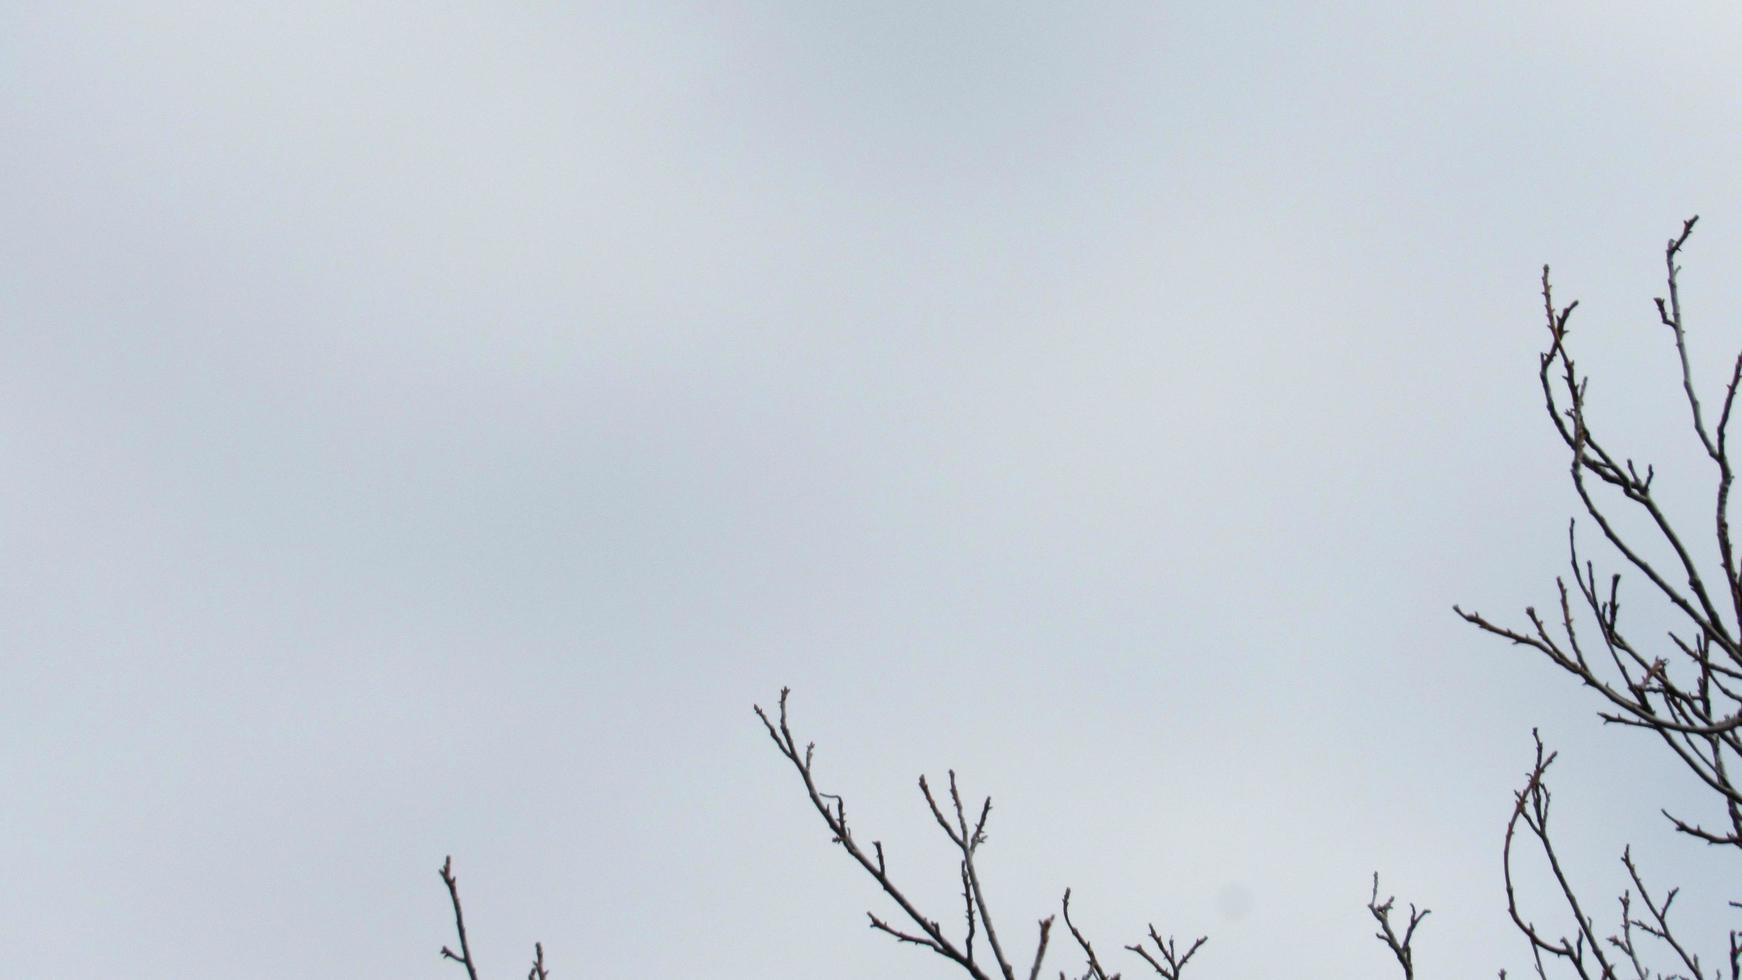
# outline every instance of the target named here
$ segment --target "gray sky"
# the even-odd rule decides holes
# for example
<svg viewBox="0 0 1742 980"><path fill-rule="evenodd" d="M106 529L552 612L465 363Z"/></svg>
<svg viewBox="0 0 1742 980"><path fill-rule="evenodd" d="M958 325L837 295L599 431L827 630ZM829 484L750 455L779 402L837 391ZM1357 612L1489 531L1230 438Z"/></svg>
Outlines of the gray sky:
<svg viewBox="0 0 1742 980"><path fill-rule="evenodd" d="M209 977L447 976L451 921L435 867L453 853L485 970L515 977L539 938L559 976L950 977L948 964L870 933L862 913L889 910L829 839L749 710L791 684L795 725L819 744L819 771L938 918L957 917L952 864L912 782L950 767L998 802L983 860L1001 928L1022 948L1068 884L1081 922L1110 950L1157 927L1210 938L1198 976L1391 976L1364 910L1369 874L1434 911L1418 944L1423 977L1482 976L1527 962L1501 903L1499 837L1537 725L1562 750L1556 815L1594 898L1618 891L1620 845L1633 839L1660 881L1697 880L1704 854L1666 836L1655 806L1690 789L1643 741L1599 729L1590 704L1550 669L1459 624L1454 600L1506 619L1551 597L1573 498L1534 389L1541 263L1582 306L1577 332L1596 410L1640 454L1694 483L1665 336L1652 327L1664 239L1697 210L1684 292L1706 381L1742 342L1741 25L1727 4L1443 3L572 5L568 4L0 4L0 878L8 974Z"/></svg>

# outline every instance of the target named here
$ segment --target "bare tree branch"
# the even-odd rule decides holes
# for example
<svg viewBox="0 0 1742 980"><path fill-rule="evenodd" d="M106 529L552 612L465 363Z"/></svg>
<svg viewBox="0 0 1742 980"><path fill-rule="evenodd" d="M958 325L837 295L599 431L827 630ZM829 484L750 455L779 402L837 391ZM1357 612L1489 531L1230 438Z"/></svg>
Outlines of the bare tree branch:
<svg viewBox="0 0 1742 980"><path fill-rule="evenodd" d="M1128 950L1138 953L1165 980L1179 980L1180 975L1189 960L1208 940L1205 936L1198 937L1182 955L1173 936L1163 940L1152 923L1148 928L1148 936L1157 948L1160 958L1159 960L1141 945L1127 946Z"/></svg>
<svg viewBox="0 0 1742 980"><path fill-rule="evenodd" d="M470 952L457 885L457 879L451 872L451 856L448 856L438 871L450 895L460 947L460 953L456 954L447 946L442 947L441 954L444 958L456 961L462 964L467 971L469 980L478 980L478 975Z"/></svg>
<svg viewBox="0 0 1742 980"><path fill-rule="evenodd" d="M1119 974L1108 975L1101 965L1091 943L1072 922L1070 915L1070 905L1071 891L1067 887L1062 900L1062 913L1067 926L1087 960L1088 974L1096 980L1118 980Z"/></svg>
<svg viewBox="0 0 1742 980"><path fill-rule="evenodd" d="M964 930L959 942L946 933L938 921L923 912L890 877L882 844L874 840L868 854L847 822L845 800L839 795L822 792L816 783L814 743L800 747L790 728L787 707L790 689L782 689L777 714L773 717L760 706L754 707L772 741L800 776L813 809L822 817L833 838L899 907L910 925L897 926L868 911L871 927L903 943L924 947L951 961L976 980L1018 980L1016 968L1007 955L989 910L977 860L993 804L987 797L972 811L964 802L956 772L948 771L948 804L941 803L930 782L923 775L918 781L920 792L935 823L956 848ZM1151 925L1150 934L1160 952L1160 960L1139 946L1125 947L1142 955L1166 980L1177 980L1180 971L1206 940L1201 937L1181 955L1171 938L1164 943ZM1086 957L1090 980L1117 980L1119 974L1107 974L1088 939L1071 920L1068 888L1061 903L1066 925ZM1053 917L1039 919L1036 948L1026 974L1027 980L1038 980L1049 945ZM990 968L975 954L975 939L983 935L996 965Z"/></svg>
<svg viewBox="0 0 1742 980"><path fill-rule="evenodd" d="M862 848L848 824L844 798L819 791L814 774L814 743L808 743L801 752L789 724L787 706L790 690L782 688L777 721L759 706L754 708L773 742L800 775L808 797L832 834L833 838L894 902L913 925L912 931L893 926L873 913L867 913L872 927L903 942L923 946L959 965L976 980L1015 980L1014 974L995 939L993 926L987 913L974 864L975 851L984 839L984 827L991 805L988 797L973 828L969 830L953 772L949 780L958 823L953 827L933 797L926 779L920 778L920 788L936 821L958 848L969 924L968 935L972 936L976 919L984 929L997 961L997 974L990 974L971 954L967 938L960 944L948 937L937 921L923 913L888 874L882 843L873 841L875 859ZM1045 948L1044 940L1037 955L1036 968Z"/></svg>
<svg viewBox="0 0 1742 980"><path fill-rule="evenodd" d="M456 954L448 945L441 948L442 958L460 963L467 970L468 980L478 980L478 974L470 949L457 886L457 878L452 872L450 855L438 871L447 888L452 905L459 942L460 952ZM535 954L527 980L548 980L549 975L545 966L542 943L535 943Z"/></svg>
<svg viewBox="0 0 1742 980"><path fill-rule="evenodd" d="M1568 554L1573 588L1557 578L1559 614L1552 629L1533 607L1524 610L1529 629L1505 627L1455 605L1454 612L1478 629L1535 651L1598 694L1607 706L1599 715L1606 722L1651 733L1720 800L1729 827L1713 830L1664 812L1676 832L1712 844L1742 848L1742 788L1730 776L1742 754L1742 644L1742 588L1727 510L1735 475L1727 435L1742 374L1742 355L1733 363L1715 433L1708 428L1691 366L1677 262L1699 218L1688 218L1664 249L1667 297L1655 300L1658 321L1670 334L1692 435L1717 470L1714 499L1717 569L1702 568L1654 492L1655 468L1613 451L1594 429L1588 400L1589 380L1578 368L1569 350L1570 319L1577 302L1557 308L1546 265L1542 277L1542 299L1549 340L1538 366L1543 403L1552 427L1570 454L1569 477L1583 510L1618 556L1693 628L1671 634L1660 652L1634 641L1621 627L1620 573L1601 581L1594 563L1581 559L1575 525L1568 524ZM1537 975L1547 980L1546 963L1558 963L1581 977L1614 978L1625 967L1636 980L1705 980L1700 958L1672 929L1668 914L1678 892L1672 888L1659 903L1646 888L1629 850L1621 858L1633 886L1620 896L1621 920L1619 931L1601 943L1552 842L1549 821L1551 795L1543 778L1555 758L1536 736L1536 757L1508 821L1503 849L1508 911L1530 946ZM1515 842L1528 837L1545 860L1572 928L1551 933L1523 914L1514 878ZM1639 937L1651 939L1675 959L1672 972L1653 970ZM1647 534L1624 533L1613 510L1619 507L1644 517ZM1729 935L1732 980L1742 980L1742 932ZM1580 621L1593 625L1592 640L1581 633ZM1662 571L1649 554L1668 556Z"/></svg>
<svg viewBox="0 0 1742 980"><path fill-rule="evenodd" d="M1418 910L1414 904L1409 905L1409 917L1402 936L1398 936L1390 920L1395 901L1395 897L1387 897L1382 904L1378 899L1379 875L1374 871L1372 882L1372 892L1367 908L1380 927L1380 931L1375 934L1391 951L1401 967L1406 980L1414 980L1414 965L1412 944L1415 931L1420 922L1431 912L1427 909Z"/></svg>

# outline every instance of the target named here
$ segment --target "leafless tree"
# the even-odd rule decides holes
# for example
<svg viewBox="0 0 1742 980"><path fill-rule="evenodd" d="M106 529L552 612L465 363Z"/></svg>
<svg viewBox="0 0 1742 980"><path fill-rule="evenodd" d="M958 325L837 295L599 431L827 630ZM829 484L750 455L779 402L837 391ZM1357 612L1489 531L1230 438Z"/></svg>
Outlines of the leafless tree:
<svg viewBox="0 0 1742 980"><path fill-rule="evenodd" d="M1726 435L1742 374L1742 355L1734 363L1714 429L1709 426L1692 374L1678 281L1680 256L1698 219L1696 215L1664 246L1667 296L1655 300L1657 319L1672 339L1693 437L1715 470L1712 512L1718 566L1701 561L1654 492L1655 468L1641 465L1596 434L1587 410L1588 378L1578 370L1567 343L1576 302L1556 308L1546 265L1540 281L1548 338L1538 369L1545 410L1569 457L1569 475L1582 508L1624 567L1643 577L1683 624L1662 643L1643 643L1620 626L1620 572L1603 579L1592 561L1581 559L1576 518L1567 529L1571 583L1557 578L1558 606L1551 620L1527 607L1528 629L1500 626L1476 612L1453 607L1469 624L1544 656L1604 700L1603 721L1650 733L1719 800L1723 822L1712 828L1663 811L1675 831L1713 845L1742 849L1742 790L1731 777L1742 749L1742 589L1727 511L1735 473ZM1717 978L1725 975L1678 937L1668 917L1677 889L1653 898L1628 850L1621 857L1632 885L1619 896L1620 929L1603 938L1565 874L1550 834L1550 793L1544 777L1555 758L1538 737L1534 759L1507 825L1504 850L1508 911L1529 943L1538 977L1554 964L1582 978ZM1521 910L1514 882L1515 844L1525 837L1545 860L1572 926L1559 930L1539 926ZM1742 932L1728 935L1728 976L1742 979ZM1649 952L1669 960L1667 970L1648 965ZM1645 533L1622 529L1630 517ZM1639 937L1651 939L1650 950L1641 949Z"/></svg>

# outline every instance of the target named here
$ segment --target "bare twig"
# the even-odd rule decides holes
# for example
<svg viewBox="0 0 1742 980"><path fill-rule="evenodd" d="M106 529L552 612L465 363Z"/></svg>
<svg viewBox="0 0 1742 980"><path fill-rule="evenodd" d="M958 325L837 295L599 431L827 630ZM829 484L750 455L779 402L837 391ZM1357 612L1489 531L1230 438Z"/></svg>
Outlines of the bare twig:
<svg viewBox="0 0 1742 980"><path fill-rule="evenodd" d="M1126 946L1128 950L1138 953L1164 980L1178 980L1187 963L1208 940L1205 936L1198 937L1182 955L1175 940L1171 935L1164 941L1152 923L1148 928L1148 936L1157 948L1160 958L1159 960L1141 945Z"/></svg>
<svg viewBox="0 0 1742 980"><path fill-rule="evenodd" d="M1038 922L1038 940L1029 975L1029 980L1037 980L1049 943L1050 931L1054 921L1051 915Z"/></svg>
<svg viewBox="0 0 1742 980"><path fill-rule="evenodd" d="M1374 871L1370 898L1367 908L1379 925L1380 931L1375 934L1390 950L1402 968L1405 980L1414 980L1412 943L1415 931L1420 922L1431 912L1427 909L1417 909L1413 903L1409 907L1409 917L1402 936L1398 936L1390 920L1390 914L1394 907L1395 897L1387 897L1382 904L1378 899L1379 875Z"/></svg>
<svg viewBox="0 0 1742 980"><path fill-rule="evenodd" d="M1554 848L1549 829L1551 795L1544 781L1545 774L1557 755L1546 751L1539 734L1532 732L1536 745L1535 763L1527 775L1525 787L1516 793L1512 816L1508 823L1503 849L1503 868L1509 914L1516 926L1529 941L1538 960L1538 972L1542 972L1540 954L1546 953L1563 961L1581 977L1591 977L1587 956L1595 961L1599 977L1608 978L1614 976L1614 969L1595 934L1592 920L1585 913ZM1517 830L1522 824L1538 844L1574 920L1575 927L1572 936L1563 935L1550 939L1525 917L1519 906L1513 868L1513 849Z"/></svg>
<svg viewBox="0 0 1742 980"><path fill-rule="evenodd" d="M1096 980L1118 980L1119 974L1108 975L1101 965L1091 943L1073 923L1070 916L1070 905L1071 891L1067 887L1062 900L1062 913L1067 926L1087 960L1088 974Z"/></svg>
<svg viewBox="0 0 1742 980"><path fill-rule="evenodd" d="M459 953L444 945L441 950L442 958L460 963L467 970L468 980L478 980L478 974L470 949L457 886L457 878L452 872L450 855L438 871L450 895L460 947ZM548 980L549 975L545 966L542 943L535 943L535 955L527 980Z"/></svg>
<svg viewBox="0 0 1742 980"><path fill-rule="evenodd" d="M448 947L444 945L440 951L443 958L453 960L462 964L467 971L469 980L478 980L478 975L470 952L457 885L457 880L451 870L451 856L448 856L439 870L440 875L450 895L460 947L460 953L456 954Z"/></svg>

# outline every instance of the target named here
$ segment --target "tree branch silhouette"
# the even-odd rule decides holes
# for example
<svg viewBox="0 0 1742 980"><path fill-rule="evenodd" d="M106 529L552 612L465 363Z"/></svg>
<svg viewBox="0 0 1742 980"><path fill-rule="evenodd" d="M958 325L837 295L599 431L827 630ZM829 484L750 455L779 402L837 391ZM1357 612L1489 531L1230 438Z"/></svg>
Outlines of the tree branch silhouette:
<svg viewBox="0 0 1742 980"><path fill-rule="evenodd" d="M457 962L465 968L469 980L478 980L479 976L469 943L456 878L452 870L451 854L438 871L447 889L453 910L460 951L456 953L444 944L440 952L443 959ZM535 955L527 980L548 980L549 975L545 966L542 943L535 943Z"/></svg>
<svg viewBox="0 0 1742 980"><path fill-rule="evenodd" d="M1703 567L1654 492L1655 468L1611 448L1591 420L1588 377L1580 371L1570 351L1571 317L1579 303L1556 306L1548 265L1542 271L1541 292L1548 339L1537 368L1544 409L1569 458L1568 475L1584 514L1631 573L1640 575L1685 624L1659 649L1638 641L1621 626L1621 572L1601 576L1593 562L1581 556L1576 520L1568 523L1569 578L1557 578L1553 625L1532 606L1524 609L1528 628L1504 626L1455 605L1454 611L1472 626L1543 656L1600 697L1602 721L1650 733L1719 800L1725 824L1713 829L1663 811L1675 831L1709 844L1742 848L1742 788L1731 778L1742 749L1742 593L1727 509L1735 476L1727 434L1742 374L1742 354L1733 363L1715 430L1709 428L1693 376L1679 282L1681 255L1699 219L1695 215L1664 245L1666 296L1654 300L1658 324L1669 331L1692 438L1715 469L1712 499L1717 568ZM1632 886L1620 895L1620 931L1601 940L1555 850L1549 828L1551 794L1544 778L1555 758L1535 732L1535 761L1516 797L1503 848L1509 914L1530 945L1537 974L1546 978L1546 963L1558 963L1580 977L1611 978L1627 967L1640 980L1656 977L1717 978L1674 932L1667 915L1678 890L1671 889L1660 903L1651 897L1628 849L1621 856ZM1521 837L1531 840L1553 879L1572 928L1550 933L1522 913L1514 879L1515 844ZM1645 960L1635 934L1651 938L1672 956L1671 973L1656 972ZM1733 930L1728 934L1732 980L1742 979L1742 935ZM1648 532L1622 531L1623 513L1631 513ZM1594 639L1581 634L1581 622L1593 627ZM1633 913L1635 895L1646 916Z"/></svg>

